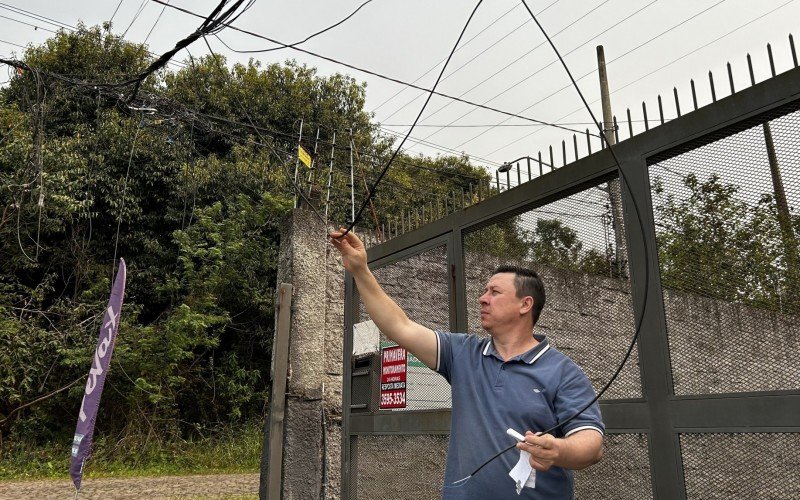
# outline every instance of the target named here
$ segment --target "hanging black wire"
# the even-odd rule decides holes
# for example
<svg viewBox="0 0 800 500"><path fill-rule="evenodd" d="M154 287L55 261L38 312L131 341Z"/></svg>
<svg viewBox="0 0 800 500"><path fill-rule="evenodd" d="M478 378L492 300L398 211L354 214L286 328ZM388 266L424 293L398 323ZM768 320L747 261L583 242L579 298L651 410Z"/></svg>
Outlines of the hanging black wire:
<svg viewBox="0 0 800 500"><path fill-rule="evenodd" d="M580 415L596 402L609 388L618 377L629 358L636 344L641 330L647 303L649 284L649 262L645 262L644 291L641 309L635 323L635 332L622 360L609 380L597 394L577 412L565 420L550 428L539 432L536 434L548 434L562 427ZM530 8L525 0L520 0L556 54L584 105L600 132L602 138L616 163L619 175L629 192L632 192L631 186L622 168L614 149L607 140L601 123L596 118L560 53ZM635 197L631 196L634 212L641 230L643 250L646 257L649 253L641 212ZM467 476L454 482L453 484L464 482L476 474L484 467L506 452L516 447L517 442L498 452L483 463Z"/></svg>

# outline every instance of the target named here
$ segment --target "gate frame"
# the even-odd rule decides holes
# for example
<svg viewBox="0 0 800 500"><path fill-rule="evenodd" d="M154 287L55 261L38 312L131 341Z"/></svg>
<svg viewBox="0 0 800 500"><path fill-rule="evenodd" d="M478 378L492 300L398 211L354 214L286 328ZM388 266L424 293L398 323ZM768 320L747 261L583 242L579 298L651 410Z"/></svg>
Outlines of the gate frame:
<svg viewBox="0 0 800 500"><path fill-rule="evenodd" d="M637 345L642 389L642 398L606 400L600 402L608 433L635 433L647 435L653 497L657 499L686 499L679 435L685 433L709 433L800 432L800 389L678 396L674 393L650 186L649 165L747 129L778 113L787 114L800 109L800 67L790 70L618 143L613 147L628 183L620 179L627 241L633 315L638 318L643 308L645 265L649 274L646 308ZM448 250L450 326L452 331L467 331L464 271L463 234L471 229L524 212L617 177L617 166L607 148L593 154L369 249L368 260L373 269L398 261L444 243ZM449 434L450 410L428 410L386 413L372 408L366 413L352 414L351 399L353 323L359 319L359 301L352 276L345 272L345 334L343 363L342 498L349 499L357 471L350 440L360 435ZM641 224L633 208L634 198L639 205ZM647 254L642 243L644 237L647 243Z"/></svg>

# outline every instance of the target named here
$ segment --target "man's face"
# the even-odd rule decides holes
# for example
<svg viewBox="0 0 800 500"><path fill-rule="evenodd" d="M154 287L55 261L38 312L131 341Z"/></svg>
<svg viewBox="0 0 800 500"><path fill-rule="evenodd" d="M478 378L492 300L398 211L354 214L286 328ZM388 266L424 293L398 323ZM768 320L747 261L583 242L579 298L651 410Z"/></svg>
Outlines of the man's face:
<svg viewBox="0 0 800 500"><path fill-rule="evenodd" d="M516 276L512 273L499 273L493 275L485 287L483 295L479 299L481 324L484 329L491 333L516 324L520 321L525 319L525 311L530 315L530 307L525 308L525 298L517 297L514 281Z"/></svg>

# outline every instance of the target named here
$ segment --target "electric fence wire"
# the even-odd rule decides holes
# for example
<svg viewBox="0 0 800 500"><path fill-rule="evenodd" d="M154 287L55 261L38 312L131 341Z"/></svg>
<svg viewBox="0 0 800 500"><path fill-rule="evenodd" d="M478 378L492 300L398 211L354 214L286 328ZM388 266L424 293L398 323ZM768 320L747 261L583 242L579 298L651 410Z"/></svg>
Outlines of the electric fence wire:
<svg viewBox="0 0 800 500"><path fill-rule="evenodd" d="M644 266L643 293L639 314L635 322L635 331L627 350L623 358L609 380L593 398L574 414L550 428L539 432L537 434L548 434L570 422L580 415L596 402L610 387L616 380L628 360L636 345L642 326L648 303L650 276L650 262L646 261ZM595 116L562 56L549 36L530 8L525 0L520 0L558 57L572 84L588 112L597 126L604 141L617 166L619 175L629 193L633 192L632 188L613 147L607 140L601 123L597 121ZM647 259L649 255L649 247L640 208L636 196L631 196L632 206L640 229L643 252ZM517 442L500 451L483 463L467 476L452 483L454 484L461 483L468 480L496 458L516 447Z"/></svg>

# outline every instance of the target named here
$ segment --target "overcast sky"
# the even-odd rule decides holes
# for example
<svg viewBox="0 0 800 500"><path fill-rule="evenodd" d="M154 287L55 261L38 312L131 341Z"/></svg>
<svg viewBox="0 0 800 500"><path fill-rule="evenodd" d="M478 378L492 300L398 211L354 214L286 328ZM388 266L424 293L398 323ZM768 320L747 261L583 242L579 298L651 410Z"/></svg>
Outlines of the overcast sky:
<svg viewBox="0 0 800 500"><path fill-rule="evenodd" d="M800 37L800 1L780 0L528 0L556 44L597 115L601 117L595 45L605 46L613 110L620 119L630 106L636 131L643 130L641 104L647 101L649 118L657 117L657 95L664 97L666 118L674 116L673 86L678 88L683 113L691 109L690 79L695 79L700 106L709 103L708 71L713 70L718 98L729 94L725 63L732 62L737 89L749 85L745 54L752 53L757 81L769 75L766 44L771 42L779 74L792 66L788 37L791 32ZM485 0L476 13L438 88L440 92L531 118L584 130L591 122L576 93L552 51L518 0ZM366 69L427 88L431 87L476 2L469 1L372 0L346 23L302 45L305 49ZM21 55L23 45L40 43L52 34L41 28L56 29L51 23L19 14L8 7L17 7L62 23L95 25L113 18L113 31L131 41L148 43L152 52L163 53L198 27L199 19L149 0L72 1L6 0L0 6L0 56ZM413 136L433 146L408 143L412 152L435 154L447 151L464 152L492 171L499 163L546 150L550 144L560 153L561 140L567 138L572 159L571 132L533 124L529 121L434 96ZM347 16L365 0L287 1L260 0L234 25L290 44ZM322 76L342 71L367 84L367 108L386 129L404 134L425 101L422 92L289 49L251 55L265 64L293 59L317 68ZM252 50L272 47L271 43L227 29L219 35L231 48ZM171 4L204 14L212 12L217 0L171 0ZM246 61L249 56L232 53L216 39L210 39L214 50L233 60ZM196 56L209 52L201 41L188 48ZM627 124L621 125L621 138L627 137ZM585 139L581 137L581 156L585 155ZM176 57L185 60L186 51Z"/></svg>

